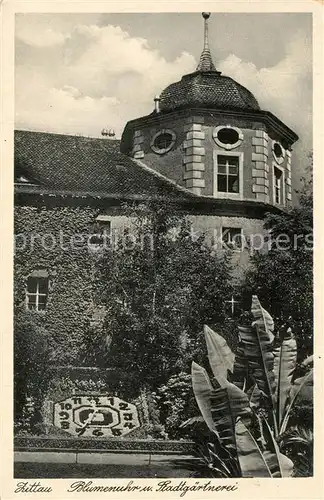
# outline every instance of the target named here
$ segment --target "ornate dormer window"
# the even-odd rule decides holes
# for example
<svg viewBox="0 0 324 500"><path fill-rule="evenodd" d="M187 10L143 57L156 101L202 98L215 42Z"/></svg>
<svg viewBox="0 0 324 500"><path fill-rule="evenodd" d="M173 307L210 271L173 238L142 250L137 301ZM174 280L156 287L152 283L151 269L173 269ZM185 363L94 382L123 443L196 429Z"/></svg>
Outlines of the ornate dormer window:
<svg viewBox="0 0 324 500"><path fill-rule="evenodd" d="M242 142L244 137L242 132L239 128L230 126L229 124L225 126L220 126L216 127L213 131L213 138L217 145L224 149L229 150L237 148Z"/></svg>

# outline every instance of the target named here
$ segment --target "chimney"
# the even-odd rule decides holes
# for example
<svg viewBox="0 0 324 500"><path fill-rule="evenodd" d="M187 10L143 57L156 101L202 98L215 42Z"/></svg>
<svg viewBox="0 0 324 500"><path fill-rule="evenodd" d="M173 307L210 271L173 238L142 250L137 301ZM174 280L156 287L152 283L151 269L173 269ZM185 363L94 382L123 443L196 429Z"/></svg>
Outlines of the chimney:
<svg viewBox="0 0 324 500"><path fill-rule="evenodd" d="M154 98L155 108L155 112L158 113L160 112L160 96L158 95L157 94Z"/></svg>

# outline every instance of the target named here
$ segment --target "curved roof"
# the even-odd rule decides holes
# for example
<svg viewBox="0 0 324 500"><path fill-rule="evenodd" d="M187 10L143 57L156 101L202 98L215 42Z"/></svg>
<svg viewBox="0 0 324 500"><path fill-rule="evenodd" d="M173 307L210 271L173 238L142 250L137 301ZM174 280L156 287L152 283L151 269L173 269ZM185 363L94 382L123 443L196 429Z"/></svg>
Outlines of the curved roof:
<svg viewBox="0 0 324 500"><path fill-rule="evenodd" d="M260 110L260 106L251 92L231 78L226 76L222 76L219 71L203 71L199 70L194 73L184 76L181 80L166 87L161 94L160 99L160 111L170 111L183 108L200 107L219 109L246 110Z"/></svg>

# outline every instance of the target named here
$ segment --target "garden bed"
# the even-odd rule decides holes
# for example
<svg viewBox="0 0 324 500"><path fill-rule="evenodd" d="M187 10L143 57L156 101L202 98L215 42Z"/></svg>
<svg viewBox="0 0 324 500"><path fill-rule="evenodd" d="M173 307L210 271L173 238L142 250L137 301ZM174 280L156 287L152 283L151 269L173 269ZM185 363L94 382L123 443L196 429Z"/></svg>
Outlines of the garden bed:
<svg viewBox="0 0 324 500"><path fill-rule="evenodd" d="M112 452L116 453L121 452L125 452L169 454L181 454L189 455L194 454L195 445L193 441L150 440L146 439L140 440L116 439L112 439L74 438L27 436L14 438L14 451L54 451L69 451L76 452L80 451L97 452Z"/></svg>

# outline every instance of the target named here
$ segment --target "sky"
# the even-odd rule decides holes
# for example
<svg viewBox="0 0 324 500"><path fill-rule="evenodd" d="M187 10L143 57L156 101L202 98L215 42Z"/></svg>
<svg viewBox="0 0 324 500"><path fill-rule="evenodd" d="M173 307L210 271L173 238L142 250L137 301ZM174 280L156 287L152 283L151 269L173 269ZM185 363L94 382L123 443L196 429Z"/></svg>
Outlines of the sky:
<svg viewBox="0 0 324 500"><path fill-rule="evenodd" d="M178 80L184 75L195 70L203 45L203 21L200 13L116 14L29 14L16 14L15 77L15 128L20 129L99 137L103 127L113 128L119 138L127 121L150 113L154 108L153 98L169 84ZM262 109L269 110L296 132L301 137L295 147L295 180L299 178L308 162L307 155L312 148L312 16L306 13L213 13L209 21L209 33L210 47L215 65L225 75L230 76L253 92Z"/></svg>

